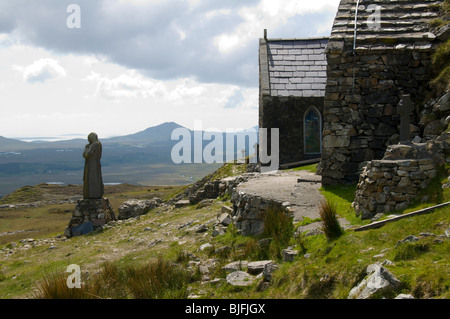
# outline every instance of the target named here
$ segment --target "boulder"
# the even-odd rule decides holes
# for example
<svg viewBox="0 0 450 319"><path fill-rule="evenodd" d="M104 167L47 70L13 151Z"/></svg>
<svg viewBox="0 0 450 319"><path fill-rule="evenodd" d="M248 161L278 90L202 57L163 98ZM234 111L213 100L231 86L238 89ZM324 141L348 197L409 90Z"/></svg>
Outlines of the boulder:
<svg viewBox="0 0 450 319"><path fill-rule="evenodd" d="M243 271L238 270L231 273L226 276L226 280L228 284L235 286L247 286L252 285L254 281L254 277Z"/></svg>
<svg viewBox="0 0 450 319"><path fill-rule="evenodd" d="M146 214L149 211L159 206L162 201L158 197L150 200L140 200L134 199L128 200L121 205L118 210L119 214L118 219L122 220L135 217Z"/></svg>
<svg viewBox="0 0 450 319"><path fill-rule="evenodd" d="M348 296L348 299L368 299L376 293L385 291L396 288L400 285L400 281L391 274L387 269L380 265L376 264L372 264L368 266L366 271L368 275L364 280L359 283L356 287L352 288Z"/></svg>
<svg viewBox="0 0 450 319"><path fill-rule="evenodd" d="M274 261L270 260L266 260L262 261L257 261L248 263L247 267L250 274L254 274L256 275L261 273L264 271L264 267L268 264L275 263Z"/></svg>

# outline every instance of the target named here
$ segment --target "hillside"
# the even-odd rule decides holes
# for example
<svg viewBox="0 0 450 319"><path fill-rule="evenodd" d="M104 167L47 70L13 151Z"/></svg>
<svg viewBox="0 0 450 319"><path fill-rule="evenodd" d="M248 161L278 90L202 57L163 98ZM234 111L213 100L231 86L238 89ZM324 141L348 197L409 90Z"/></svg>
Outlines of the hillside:
<svg viewBox="0 0 450 319"><path fill-rule="evenodd" d="M347 229L341 237L329 241L323 233L301 234L290 233L288 240L282 243L276 240L269 241L269 246L263 245L264 235L256 238L242 236L236 233L230 224L224 234L214 234L213 230L218 229L218 218L223 206L231 206L230 200L225 197L208 201L199 205L177 206L164 204L139 217L113 222L102 231L68 239L61 235L74 207L72 203L65 204L48 201L39 207L15 207L1 209L0 214L9 226L1 226L16 231L6 236L4 228L0 230L2 242L0 253L0 296L5 299L24 298L36 298L45 278L57 286L57 274L61 274L64 286L68 274L64 275L68 265L75 264L81 266L83 282L92 289L98 275L106 271L130 271L131 267L151 266L157 259L172 263L172 267L187 270L185 284L177 288L177 298L228 299L288 299L293 298L346 299L351 289L364 278L366 266L381 261L402 284L396 288L374 298L393 298L401 293L412 295L416 298L450 298L449 260L447 256L450 247L449 234L450 218L449 207L438 209L429 214L409 218L385 225L381 228L359 232ZM242 261L241 266L259 260L272 260L278 264L269 282L250 275L251 284L247 286L234 286L226 282L228 272L225 266L235 261ZM152 188L137 188L132 185L120 188L108 188L108 195L116 212L119 204L130 198L152 198L156 196L167 200L183 189L158 187ZM32 189L23 189L15 193L17 200L24 200L19 196L25 192L36 199L73 197L79 189L42 185ZM352 200L352 187L342 188L326 188L321 190L325 197L333 200L338 206L338 214L346 215ZM110 288L105 291L97 287L96 293L98 297L119 298L134 298L136 292L133 287L117 282L119 290L114 290L112 281L101 285ZM47 233L34 233L31 229L23 231L16 222L27 220L38 227L37 221L46 219L46 223L39 224ZM288 247L299 252L291 261L284 261L280 251ZM232 171L227 164L215 176L228 177ZM444 200L449 201L449 192L439 186ZM352 226L358 226L365 222L353 217ZM418 204L409 210L417 209L427 204ZM96 298L85 294L77 298ZM409 242L405 238L416 238ZM430 192L437 192L434 187Z"/></svg>
<svg viewBox="0 0 450 319"><path fill-rule="evenodd" d="M167 122L130 135L101 139L103 147L102 168L105 183L126 183L138 185L158 185L162 184L179 185L187 185L220 167L221 163L193 165L189 163L175 164L171 157L171 152L174 146L181 141L171 139L172 132L176 129L183 127L173 122ZM87 141L82 139L50 142L37 141L33 142L26 142L0 137L0 198L12 191L23 186L44 183L81 184L84 161L82 157L83 148ZM226 141L237 135L236 148L228 152L237 158L242 158L241 150L245 147L240 141L247 136L255 136L256 128L249 132L244 131L231 134L216 132L217 136L222 136L223 151L217 150L218 154L226 154ZM209 141L204 139L199 143L194 143L194 132L185 128L185 132L191 136L191 154L202 151ZM198 132L203 136L204 132Z"/></svg>

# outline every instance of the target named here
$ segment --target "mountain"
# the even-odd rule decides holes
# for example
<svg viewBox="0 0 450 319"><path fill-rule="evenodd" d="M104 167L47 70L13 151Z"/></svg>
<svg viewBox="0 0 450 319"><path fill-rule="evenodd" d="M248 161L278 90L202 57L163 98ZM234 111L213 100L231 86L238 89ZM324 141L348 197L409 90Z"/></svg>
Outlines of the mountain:
<svg viewBox="0 0 450 319"><path fill-rule="evenodd" d="M176 185L189 184L218 168L224 161L232 156L238 159L242 157L243 142L248 131L255 132L254 128L245 131L229 134L218 132L213 133L215 137L223 139L221 144L213 144L218 147L222 144L223 149L215 149L215 156L223 161L212 164L202 163L194 165L194 153L203 155L203 148L216 140L202 140L200 144L194 138L194 132L185 128L185 133L190 134L190 141L178 140L171 140L173 130L184 127L174 122L167 122L133 134L108 138L100 139L103 146L102 167L103 178L105 183L125 183L141 185ZM47 141L27 142L8 138L0 137L0 197L22 186L43 183L82 184L84 161L82 154L84 147L87 143L87 139L75 139L51 142ZM172 158L172 151L174 146L185 141L186 148L190 146L191 159L188 163L176 164ZM234 148L230 150L226 149L228 141L235 141ZM250 153L253 153L253 145L250 145ZM204 132L197 132L203 136Z"/></svg>

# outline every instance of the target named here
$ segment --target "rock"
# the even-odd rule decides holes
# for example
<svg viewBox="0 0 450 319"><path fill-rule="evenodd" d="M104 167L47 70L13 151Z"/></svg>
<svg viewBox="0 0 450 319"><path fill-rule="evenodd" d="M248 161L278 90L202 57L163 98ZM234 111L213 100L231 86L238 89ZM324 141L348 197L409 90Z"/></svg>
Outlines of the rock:
<svg viewBox="0 0 450 319"><path fill-rule="evenodd" d="M138 200L134 199L128 200L122 204L119 208L119 214L118 219L122 220L135 217L146 214L152 209L157 208L162 201L158 198L150 200Z"/></svg>
<svg viewBox="0 0 450 319"><path fill-rule="evenodd" d="M398 296L393 299L416 299L410 294L399 294Z"/></svg>
<svg viewBox="0 0 450 319"><path fill-rule="evenodd" d="M180 200L178 201L174 204L176 208L179 208L190 205L190 201L188 200Z"/></svg>
<svg viewBox="0 0 450 319"><path fill-rule="evenodd" d="M262 261L257 261L248 263L247 267L250 274L254 274L256 275L261 273L264 271L264 267L268 264L273 263L275 262L271 260L266 260Z"/></svg>
<svg viewBox="0 0 450 319"><path fill-rule="evenodd" d="M296 256L298 255L298 251L296 250L289 249L285 249L283 250L282 251L283 261L288 262L289 262L293 261Z"/></svg>
<svg viewBox="0 0 450 319"><path fill-rule="evenodd" d="M377 264L373 264L368 266L366 271L368 275L359 285L353 288L348 295L348 299L369 299L373 295L378 292L382 292L387 290L396 288L400 285L400 281L396 278L385 268Z"/></svg>
<svg viewBox="0 0 450 319"><path fill-rule="evenodd" d="M221 214L218 218L218 222L223 225L225 226L229 226L232 222L232 220L229 213L221 213Z"/></svg>
<svg viewBox="0 0 450 319"><path fill-rule="evenodd" d="M274 263L269 263L264 266L263 274L264 280L269 282L272 280L272 276L273 272L275 272L279 268L278 264Z"/></svg>
<svg viewBox="0 0 450 319"><path fill-rule="evenodd" d="M419 238L413 235L410 235L408 236L402 240L398 241L395 247L395 248L399 246L399 245L407 242L412 243L412 242L416 242L420 239Z"/></svg>
<svg viewBox="0 0 450 319"><path fill-rule="evenodd" d="M195 232L198 233L206 232L208 229L207 225L203 224L200 224L202 225L198 225L195 229Z"/></svg>
<svg viewBox="0 0 450 319"><path fill-rule="evenodd" d="M218 226L220 227L215 227L212 232L211 235L214 237L225 234L226 233L226 229L223 229L225 228Z"/></svg>
<svg viewBox="0 0 450 319"><path fill-rule="evenodd" d="M212 199L207 199L203 200L199 203L197 204L196 209L200 209L211 205L212 204L214 200Z"/></svg>
<svg viewBox="0 0 450 319"><path fill-rule="evenodd" d="M209 243L204 243L206 244L202 244L199 249L200 251L204 251L205 249L212 248L213 246L213 245Z"/></svg>
<svg viewBox="0 0 450 319"><path fill-rule="evenodd" d="M246 261L236 261L231 263L230 263L222 267L221 269L228 273L229 273L240 270L243 271L247 268L248 262Z"/></svg>
<svg viewBox="0 0 450 319"><path fill-rule="evenodd" d="M247 273L243 271L234 271L226 276L226 280L230 285L237 286L248 286L253 284L254 280L252 276Z"/></svg>
<svg viewBox="0 0 450 319"><path fill-rule="evenodd" d="M445 112L450 110L450 92L442 96L434 106L433 109L434 112Z"/></svg>
<svg viewBox="0 0 450 319"><path fill-rule="evenodd" d="M230 207L226 206L222 206L221 211L222 214L227 214L231 215L233 213L233 209Z"/></svg>
<svg viewBox="0 0 450 319"><path fill-rule="evenodd" d="M221 247L220 247L215 250L215 254L222 255L227 255L231 252L232 248L229 246L223 246Z"/></svg>
<svg viewBox="0 0 450 319"><path fill-rule="evenodd" d="M435 120L426 126L424 129L423 135L426 136L440 135L444 130L445 128L441 121L439 120Z"/></svg>

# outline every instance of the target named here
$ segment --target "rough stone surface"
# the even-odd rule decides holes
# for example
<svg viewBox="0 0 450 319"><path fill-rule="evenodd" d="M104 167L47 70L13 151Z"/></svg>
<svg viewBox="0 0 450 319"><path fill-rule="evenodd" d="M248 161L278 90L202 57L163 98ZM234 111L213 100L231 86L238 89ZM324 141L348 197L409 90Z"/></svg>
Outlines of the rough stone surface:
<svg viewBox="0 0 450 319"><path fill-rule="evenodd" d="M135 217L146 214L150 210L159 206L163 202L159 198L155 198L150 200L140 200L134 199L128 200L122 204L119 208L118 212L119 214L118 219L122 220Z"/></svg>
<svg viewBox="0 0 450 319"><path fill-rule="evenodd" d="M402 94L409 94L415 108L411 115L411 123L421 131L424 127L419 125L421 104L429 91L431 56L438 42L435 35L430 32L429 20L437 18L439 14L439 6L434 5L443 1L422 3L418 7L416 1L404 0L400 5L398 1L385 1L374 4L380 5L382 17L381 29L373 19L373 6L364 4L359 7L357 37L354 37L355 9L356 1L344 1L340 2L326 51L328 67L327 72L327 82L323 114L324 119L322 153L322 181L324 185L353 183L357 182L365 161L381 160L388 145L399 142L399 133L400 117L397 107ZM430 133L435 133L438 129L438 122L429 128ZM396 21L387 27L382 26L385 21ZM411 139L421 134L411 130Z"/></svg>
<svg viewBox="0 0 450 319"><path fill-rule="evenodd" d="M394 289L400 285L400 281L396 278L385 268L377 264L373 264L368 266L366 271L368 275L363 281L351 290L349 294L348 299L368 299L376 293L385 291L390 289Z"/></svg>
<svg viewBox="0 0 450 319"><path fill-rule="evenodd" d="M102 199L83 199L77 201L72 217L64 233L66 237L69 237L83 235L93 230L96 230L101 228L108 223L117 219L107 197Z"/></svg>
<svg viewBox="0 0 450 319"><path fill-rule="evenodd" d="M226 278L227 283L234 286L247 286L252 285L254 281L254 277L247 273L247 272L242 271L238 270L240 271L235 271L227 275Z"/></svg>

